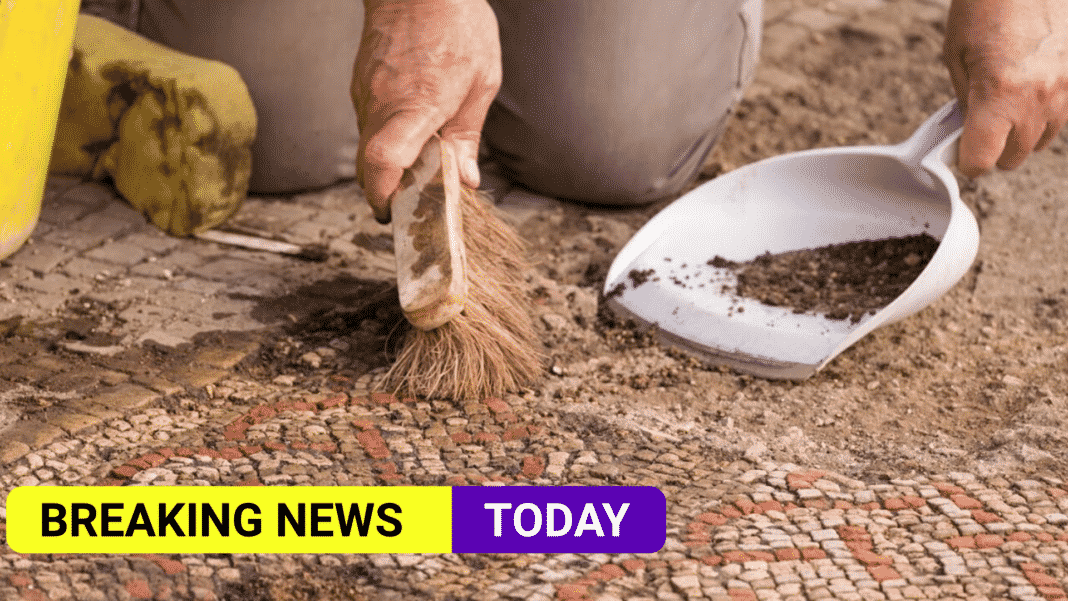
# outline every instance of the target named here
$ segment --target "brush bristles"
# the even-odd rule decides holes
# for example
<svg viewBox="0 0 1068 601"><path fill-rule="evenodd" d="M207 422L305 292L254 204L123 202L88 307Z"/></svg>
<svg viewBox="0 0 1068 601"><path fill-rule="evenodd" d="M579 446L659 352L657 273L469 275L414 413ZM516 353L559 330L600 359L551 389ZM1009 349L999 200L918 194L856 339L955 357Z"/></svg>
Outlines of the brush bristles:
<svg viewBox="0 0 1068 601"><path fill-rule="evenodd" d="M525 258L525 245L514 229L497 217L489 203L476 191L465 189L461 197L463 235L467 259L468 294L464 312L454 320L430 332L408 327L396 360L386 376L387 385L397 391L428 398L479 399L514 391L533 380L542 370L540 344L532 323L532 307L524 277L530 268Z"/></svg>

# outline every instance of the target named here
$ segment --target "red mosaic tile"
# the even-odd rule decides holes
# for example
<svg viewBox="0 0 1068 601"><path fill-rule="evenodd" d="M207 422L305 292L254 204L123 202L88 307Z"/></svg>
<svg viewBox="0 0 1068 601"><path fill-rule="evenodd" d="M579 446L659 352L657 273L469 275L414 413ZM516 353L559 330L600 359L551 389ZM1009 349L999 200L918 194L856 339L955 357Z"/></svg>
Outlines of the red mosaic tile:
<svg viewBox="0 0 1068 601"><path fill-rule="evenodd" d="M132 477L141 470L131 465L122 465L112 470L112 474L119 478L127 479Z"/></svg>
<svg viewBox="0 0 1068 601"><path fill-rule="evenodd" d="M125 589L130 596L135 599L151 599L153 595L151 590L147 581L140 579L135 579L128 581L125 585Z"/></svg>
<svg viewBox="0 0 1068 601"><path fill-rule="evenodd" d="M868 511L876 510L882 508L878 502L871 502L860 505L861 509Z"/></svg>
<svg viewBox="0 0 1068 601"><path fill-rule="evenodd" d="M826 499L810 499L803 501L803 507L820 510L825 510L829 509L829 504Z"/></svg>
<svg viewBox="0 0 1068 601"><path fill-rule="evenodd" d="M878 564L880 565L871 565L867 568L873 579L879 582L890 580L896 580L901 578L900 573L888 565Z"/></svg>
<svg viewBox="0 0 1068 601"><path fill-rule="evenodd" d="M645 561L640 559L629 559L621 562L622 567L629 571L634 572L645 568Z"/></svg>
<svg viewBox="0 0 1068 601"><path fill-rule="evenodd" d="M389 461L380 461L372 464L372 469L377 472L382 473L397 473L398 469L396 463Z"/></svg>
<svg viewBox="0 0 1068 601"><path fill-rule="evenodd" d="M886 499L883 503L884 508L888 510L901 510L905 509L909 507L907 503L903 499L899 498L889 498L891 499Z"/></svg>
<svg viewBox="0 0 1068 601"><path fill-rule="evenodd" d="M727 518L733 519L742 517L743 514L737 509L731 506L724 506L719 509L720 513Z"/></svg>
<svg viewBox="0 0 1068 601"><path fill-rule="evenodd" d="M496 434L487 432L480 432L473 437L473 441L477 443L483 443L496 442L500 441L500 436Z"/></svg>
<svg viewBox="0 0 1068 601"><path fill-rule="evenodd" d="M164 455L157 453L149 453L141 457L142 460L148 463L149 467L156 467L165 463L167 459Z"/></svg>
<svg viewBox="0 0 1068 601"><path fill-rule="evenodd" d="M310 444L311 449L325 453L332 453L337 452L338 448L335 442L322 441Z"/></svg>
<svg viewBox="0 0 1068 601"><path fill-rule="evenodd" d="M1043 542L1052 542L1055 540L1052 534L1045 532L1037 532L1034 536L1038 541Z"/></svg>
<svg viewBox="0 0 1068 601"><path fill-rule="evenodd" d="M12 575L7 579L12 586L20 588L29 586L34 583L33 579L24 573L16 574Z"/></svg>
<svg viewBox="0 0 1068 601"><path fill-rule="evenodd" d="M1050 587L1040 586L1035 588L1043 597L1049 601L1059 601L1068 598L1068 594L1061 587L1048 586Z"/></svg>
<svg viewBox="0 0 1068 601"><path fill-rule="evenodd" d="M834 501L833 508L840 510L848 510L854 508L853 504L847 501L838 499Z"/></svg>
<svg viewBox="0 0 1068 601"><path fill-rule="evenodd" d="M969 549L976 548L975 538L971 536L959 536L946 539L944 542L955 549L963 549L961 548Z"/></svg>
<svg viewBox="0 0 1068 601"><path fill-rule="evenodd" d="M48 601L48 597L39 589L27 589L22 591L22 601Z"/></svg>
<svg viewBox="0 0 1068 601"><path fill-rule="evenodd" d="M472 437L470 433L464 432L457 432L450 435L450 438L457 444L466 444L472 442Z"/></svg>
<svg viewBox="0 0 1068 601"><path fill-rule="evenodd" d="M385 442L379 431L376 429L369 429L357 433L356 438L359 443L365 448L385 447Z"/></svg>
<svg viewBox="0 0 1068 601"><path fill-rule="evenodd" d="M605 564L601 566L600 570L609 576L609 578L617 578L625 576L625 571L619 566L615 564Z"/></svg>
<svg viewBox="0 0 1068 601"><path fill-rule="evenodd" d="M380 405L387 405L391 403L400 402L393 394L380 392L374 392L370 394L369 399L371 404Z"/></svg>
<svg viewBox="0 0 1068 601"><path fill-rule="evenodd" d="M111 478L103 478L95 483L95 486L122 486L125 482L122 480Z"/></svg>
<svg viewBox="0 0 1068 601"><path fill-rule="evenodd" d="M749 499L744 497L735 501L734 505L741 511L743 515L748 515L758 513L762 513L758 506Z"/></svg>
<svg viewBox="0 0 1068 601"><path fill-rule="evenodd" d="M975 537L975 542L976 548L981 549L995 548L1001 546L1005 542L1002 537L994 534L977 534Z"/></svg>
<svg viewBox="0 0 1068 601"><path fill-rule="evenodd" d="M773 552L756 550L746 553L750 556L752 560L757 561L773 562L777 560Z"/></svg>
<svg viewBox="0 0 1068 601"><path fill-rule="evenodd" d="M380 474L379 478L383 481L388 482L392 482L404 479L403 475L396 473L387 473L385 474Z"/></svg>
<svg viewBox="0 0 1068 601"><path fill-rule="evenodd" d="M775 550L775 556L777 561L789 561L801 559L801 554L799 550L795 548L780 548Z"/></svg>
<svg viewBox="0 0 1068 601"><path fill-rule="evenodd" d="M612 579L607 573L602 570L598 569L588 573L584 579L577 582L582 582L585 580L592 580L591 584L595 583L598 581L604 581Z"/></svg>
<svg viewBox="0 0 1068 601"><path fill-rule="evenodd" d="M966 493L964 489L958 486L948 483L940 482L936 482L931 485L944 495L962 494Z"/></svg>
<svg viewBox="0 0 1068 601"><path fill-rule="evenodd" d="M218 450L220 456L224 459L229 460L233 460L242 457L243 453L236 447L224 447Z"/></svg>
<svg viewBox="0 0 1068 601"><path fill-rule="evenodd" d="M886 556L877 554L871 551L865 550L858 550L853 552L854 558L866 565L888 565L892 563L892 559Z"/></svg>
<svg viewBox="0 0 1068 601"><path fill-rule="evenodd" d="M463 476L460 475L447 477L444 481L444 485L449 486L465 486L468 484L467 479Z"/></svg>
<svg viewBox="0 0 1068 601"><path fill-rule="evenodd" d="M716 566L722 564L723 560L722 556L718 555L708 555L701 558L701 561L707 565L712 566Z"/></svg>
<svg viewBox="0 0 1068 601"><path fill-rule="evenodd" d="M1047 493L1051 498L1056 499L1068 495L1068 491L1058 488L1048 488Z"/></svg>
<svg viewBox="0 0 1068 601"><path fill-rule="evenodd" d="M738 550L732 550L721 553L722 557L725 562L738 563L749 561L750 557L748 553Z"/></svg>
<svg viewBox="0 0 1068 601"><path fill-rule="evenodd" d="M253 478L248 479L240 481L235 485L239 486L264 486L264 483L254 476Z"/></svg>
<svg viewBox="0 0 1068 601"><path fill-rule="evenodd" d="M261 452L264 446L256 444L257 445L239 445L238 449L239 448L244 455L249 456Z"/></svg>
<svg viewBox="0 0 1068 601"><path fill-rule="evenodd" d="M166 458L170 459L169 458L175 455L174 449L168 447L164 447L156 450L157 452Z"/></svg>
<svg viewBox="0 0 1068 601"><path fill-rule="evenodd" d="M962 494L954 494L949 497L960 509L982 509L982 503L975 499Z"/></svg>
<svg viewBox="0 0 1068 601"><path fill-rule="evenodd" d="M268 405L261 405L251 409L247 414L247 417L252 418L257 423L261 422L274 416L276 412L274 408Z"/></svg>
<svg viewBox="0 0 1068 601"><path fill-rule="evenodd" d="M925 499L921 497L912 495L906 495L901 497L902 500L912 508L919 508L924 507L927 503Z"/></svg>
<svg viewBox="0 0 1068 601"><path fill-rule="evenodd" d="M309 443L302 441L293 441L290 445L292 449L297 450L305 450L309 448Z"/></svg>
<svg viewBox="0 0 1068 601"><path fill-rule="evenodd" d="M523 458L521 470L522 474L532 478L539 477L543 472L545 468L545 462L543 457L530 455Z"/></svg>
<svg viewBox="0 0 1068 601"><path fill-rule="evenodd" d="M851 551L870 551L873 547L871 540L853 540L851 541L846 541L845 544Z"/></svg>
<svg viewBox="0 0 1068 601"><path fill-rule="evenodd" d="M732 601L757 601L757 597L754 591L750 589L728 589L728 595Z"/></svg>
<svg viewBox="0 0 1068 601"><path fill-rule="evenodd" d="M1026 542L1032 540L1032 537L1029 533L1021 531L1017 531L1008 535L1007 538L1008 541L1017 542Z"/></svg>
<svg viewBox="0 0 1068 601"><path fill-rule="evenodd" d="M264 448L270 450L282 451L287 450L288 446L284 443L279 441L268 441L263 444Z"/></svg>
<svg viewBox="0 0 1068 601"><path fill-rule="evenodd" d="M510 408L509 405L499 398L493 397L489 397L484 400L484 402L491 411L495 413L499 413L510 412Z"/></svg>
<svg viewBox="0 0 1068 601"><path fill-rule="evenodd" d="M993 513L980 509L973 509L971 512L973 519L980 524L985 524L999 522L1003 521L1001 517Z"/></svg>
<svg viewBox="0 0 1068 601"><path fill-rule="evenodd" d="M504 441L520 440L527 437L528 434L526 426L519 426L517 427L507 429L501 436L501 440Z"/></svg>
<svg viewBox="0 0 1068 601"><path fill-rule="evenodd" d="M837 528L836 530L840 538L847 541L870 540L871 536L864 526L847 525Z"/></svg>
<svg viewBox="0 0 1068 601"><path fill-rule="evenodd" d="M149 463L142 458L138 457L127 460L127 465L133 466L140 470L147 469L151 467Z"/></svg>
<svg viewBox="0 0 1068 601"><path fill-rule="evenodd" d="M247 428L237 428L232 425L225 428L224 433L224 439L228 441L237 441L245 438L246 434Z"/></svg>
<svg viewBox="0 0 1068 601"><path fill-rule="evenodd" d="M706 534L709 532L708 525L702 522L692 522L687 525L687 530L692 533L699 533Z"/></svg>
<svg viewBox="0 0 1068 601"><path fill-rule="evenodd" d="M758 504L757 505L761 513L769 511L777 511L782 512L784 508L782 504L778 501L774 500L768 500L770 501L765 501Z"/></svg>
<svg viewBox="0 0 1068 601"><path fill-rule="evenodd" d="M696 519L704 523L714 526L719 526L727 523L728 518L721 514L716 512L705 512L697 516Z"/></svg>
<svg viewBox="0 0 1068 601"><path fill-rule="evenodd" d="M564 584L557 587L557 598L564 600L579 599L589 597L588 587L586 586L575 584Z"/></svg>
<svg viewBox="0 0 1068 601"><path fill-rule="evenodd" d="M343 406L348 402L348 395L341 393L321 400L316 403L320 410Z"/></svg>
<svg viewBox="0 0 1068 601"><path fill-rule="evenodd" d="M817 547L806 547L801 549L802 558L807 561L822 559L826 559L827 555L823 550Z"/></svg>
<svg viewBox="0 0 1068 601"><path fill-rule="evenodd" d="M1029 571L1024 574L1032 584L1036 586L1046 586L1050 587L1055 586L1059 586L1059 583L1057 579L1043 572L1035 571Z"/></svg>

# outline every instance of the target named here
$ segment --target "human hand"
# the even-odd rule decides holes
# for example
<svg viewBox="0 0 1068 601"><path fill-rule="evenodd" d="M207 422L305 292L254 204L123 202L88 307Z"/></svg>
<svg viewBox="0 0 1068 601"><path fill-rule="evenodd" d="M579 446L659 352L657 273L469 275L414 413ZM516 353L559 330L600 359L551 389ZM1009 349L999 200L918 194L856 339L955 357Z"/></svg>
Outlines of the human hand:
<svg viewBox="0 0 1068 601"><path fill-rule="evenodd" d="M477 156L483 122L501 83L502 71L497 19L486 0L365 0L365 22L350 91L357 111L360 136L356 175L379 222L390 222L390 199L401 179L404 169L412 165L427 140L437 131L452 148L464 185L475 188L479 183Z"/></svg>
<svg viewBox="0 0 1068 601"><path fill-rule="evenodd" d="M989 171L996 165L1003 169L1015 169L1033 151L1041 150L1051 143L1068 118L1068 0L952 0L943 55L957 95L965 108L965 120L959 148L958 166L966 176L974 177Z"/></svg>

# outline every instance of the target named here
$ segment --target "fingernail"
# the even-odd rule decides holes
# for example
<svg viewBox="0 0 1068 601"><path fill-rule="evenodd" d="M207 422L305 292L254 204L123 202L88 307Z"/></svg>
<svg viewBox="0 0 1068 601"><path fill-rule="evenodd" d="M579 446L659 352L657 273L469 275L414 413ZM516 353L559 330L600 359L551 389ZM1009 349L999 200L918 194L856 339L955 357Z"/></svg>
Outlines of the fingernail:
<svg viewBox="0 0 1068 601"><path fill-rule="evenodd" d="M467 159L464 163L465 178L475 187L478 187L480 178L479 170L477 162L475 159Z"/></svg>

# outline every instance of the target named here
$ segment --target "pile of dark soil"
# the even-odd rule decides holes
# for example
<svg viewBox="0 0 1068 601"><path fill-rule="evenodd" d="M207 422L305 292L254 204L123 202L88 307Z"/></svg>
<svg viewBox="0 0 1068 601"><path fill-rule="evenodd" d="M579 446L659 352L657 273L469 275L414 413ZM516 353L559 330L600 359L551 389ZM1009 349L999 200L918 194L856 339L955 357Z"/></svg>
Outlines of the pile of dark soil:
<svg viewBox="0 0 1068 601"><path fill-rule="evenodd" d="M708 261L710 266L735 270L738 282L733 292L741 297L752 298L771 306L791 307L795 313L821 313L830 319L859 321L864 315L882 309L901 293L916 279L938 248L938 241L925 233L914 236L839 244L778 254L767 253L745 263L728 261L718 256Z"/></svg>

